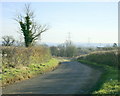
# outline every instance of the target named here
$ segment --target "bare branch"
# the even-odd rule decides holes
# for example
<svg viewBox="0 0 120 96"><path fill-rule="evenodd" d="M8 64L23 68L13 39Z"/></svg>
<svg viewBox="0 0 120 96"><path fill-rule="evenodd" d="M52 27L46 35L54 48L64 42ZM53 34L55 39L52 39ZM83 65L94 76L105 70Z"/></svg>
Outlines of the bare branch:
<svg viewBox="0 0 120 96"><path fill-rule="evenodd" d="M25 14L31 18L32 20L34 17L34 13L31 9L31 5L32 4L29 3L25 4Z"/></svg>
<svg viewBox="0 0 120 96"><path fill-rule="evenodd" d="M39 35L40 37L42 33L48 30L48 26L44 25L45 26L39 25L34 21L34 13L31 9L31 8L30 4L25 4L25 15L21 15L21 14L17 16L18 17L14 19L19 23L19 24L21 28L21 32L24 36L25 44L26 47L29 47L32 42L33 42L39 38Z"/></svg>
<svg viewBox="0 0 120 96"><path fill-rule="evenodd" d="M12 44L16 41L15 40L12 36L3 36L2 39L3 39L2 44L4 46L9 46L14 45Z"/></svg>
<svg viewBox="0 0 120 96"><path fill-rule="evenodd" d="M48 30L48 26L44 25L43 27L39 26L37 29L38 33L35 35L34 35L33 39L36 40L40 37L38 36L41 36L42 33Z"/></svg>

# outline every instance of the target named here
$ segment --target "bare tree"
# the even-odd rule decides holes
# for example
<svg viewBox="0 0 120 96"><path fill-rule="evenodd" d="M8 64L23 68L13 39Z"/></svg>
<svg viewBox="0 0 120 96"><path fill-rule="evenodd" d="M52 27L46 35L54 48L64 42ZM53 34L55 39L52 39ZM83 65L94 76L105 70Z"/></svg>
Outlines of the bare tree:
<svg viewBox="0 0 120 96"><path fill-rule="evenodd" d="M25 46L28 47L32 45L32 43L40 37L42 33L48 30L48 26L46 25L39 25L35 22L34 17L34 13L31 9L31 8L30 4L25 4L25 15L18 15L16 19L15 19L19 24L21 28L21 31L24 36Z"/></svg>
<svg viewBox="0 0 120 96"><path fill-rule="evenodd" d="M117 47L117 43L115 43L114 42L113 47Z"/></svg>
<svg viewBox="0 0 120 96"><path fill-rule="evenodd" d="M2 44L2 46L12 46L14 44L15 40L12 36L3 36L2 39L3 39Z"/></svg>

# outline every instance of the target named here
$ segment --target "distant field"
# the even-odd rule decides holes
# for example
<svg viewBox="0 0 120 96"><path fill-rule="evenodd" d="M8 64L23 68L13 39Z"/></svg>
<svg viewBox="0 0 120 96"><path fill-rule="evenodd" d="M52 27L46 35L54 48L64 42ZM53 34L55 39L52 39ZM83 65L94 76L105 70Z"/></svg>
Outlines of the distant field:
<svg viewBox="0 0 120 96"><path fill-rule="evenodd" d="M111 51L95 52L88 55L79 57L78 60L80 62L88 65L89 66L90 66L102 71L103 73L100 79L95 87L96 88L94 88L90 91L94 94L120 94L119 89L120 91L120 85L119 87L120 82L118 82L118 72L120 69L118 67L118 63L119 65L118 60L119 56L118 51L117 51L113 50L115 51Z"/></svg>

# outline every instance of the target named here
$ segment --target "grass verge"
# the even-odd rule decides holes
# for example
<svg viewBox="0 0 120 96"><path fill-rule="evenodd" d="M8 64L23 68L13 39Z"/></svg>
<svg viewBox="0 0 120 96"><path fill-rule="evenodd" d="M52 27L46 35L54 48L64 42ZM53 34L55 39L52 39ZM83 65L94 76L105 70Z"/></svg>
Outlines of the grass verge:
<svg viewBox="0 0 120 96"><path fill-rule="evenodd" d="M54 70L59 64L58 60L54 58L53 58L48 61L48 62L40 64L30 64L26 67L23 67L23 66L20 68L8 68L10 69L6 68L2 70L2 74L0 74L1 77L2 75L2 86L8 85L12 83L27 79L28 79L35 76L39 74L41 74Z"/></svg>
<svg viewBox="0 0 120 96"><path fill-rule="evenodd" d="M93 62L86 58L90 57L90 59L92 55L87 56L89 57L82 58L78 58L78 61L84 64L86 64L91 67L98 69L98 70L102 71L102 74L99 80L96 85L95 85L93 89L90 90L90 94L99 94L97 95L105 94L109 94L111 95L112 93L112 96L120 94L120 82L118 80L118 69L112 66L105 64L104 63L102 60L103 63L101 64L97 62L98 63ZM97 59L96 57L95 59Z"/></svg>

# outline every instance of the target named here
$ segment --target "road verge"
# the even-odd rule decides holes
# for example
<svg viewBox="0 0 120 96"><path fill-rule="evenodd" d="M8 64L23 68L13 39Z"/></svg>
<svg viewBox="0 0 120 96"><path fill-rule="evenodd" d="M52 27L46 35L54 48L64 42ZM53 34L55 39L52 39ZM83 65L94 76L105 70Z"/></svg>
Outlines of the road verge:
<svg viewBox="0 0 120 96"><path fill-rule="evenodd" d="M17 82L27 79L34 77L39 74L43 74L47 72L51 71L58 67L59 63L57 59L53 58L48 61L48 62L40 64L31 64L26 67L18 68L11 68L7 69L7 68L3 70L3 74L1 74L2 76L2 86L4 86Z"/></svg>
<svg viewBox="0 0 120 96"><path fill-rule="evenodd" d="M111 55L108 53L103 54L99 53L100 54L96 53L98 54L94 53L96 54L92 54L85 56L81 57L77 59L78 61L91 67L99 70L103 73L102 74L99 80L96 85L95 85L93 89L91 89L90 93L95 94L114 94L112 95L120 94L120 92L117 90L120 90L119 83L120 85L120 82L118 80L118 69L114 64L114 68L112 65L106 63L106 59L109 58L111 58L112 56L113 59L109 59L109 62L112 62L114 58L112 54ZM102 64L98 62L100 61L96 60L101 58L105 58L100 60L103 60L100 62L104 62ZM114 63L110 63L112 64ZM110 55L107 55L108 54ZM97 62L94 62L95 61Z"/></svg>

